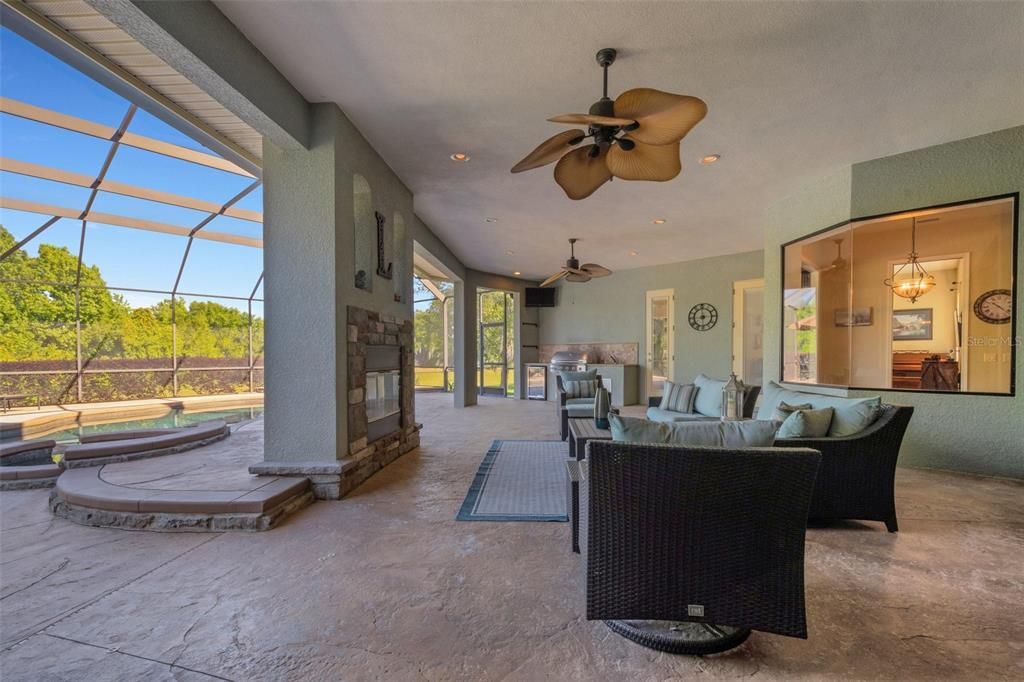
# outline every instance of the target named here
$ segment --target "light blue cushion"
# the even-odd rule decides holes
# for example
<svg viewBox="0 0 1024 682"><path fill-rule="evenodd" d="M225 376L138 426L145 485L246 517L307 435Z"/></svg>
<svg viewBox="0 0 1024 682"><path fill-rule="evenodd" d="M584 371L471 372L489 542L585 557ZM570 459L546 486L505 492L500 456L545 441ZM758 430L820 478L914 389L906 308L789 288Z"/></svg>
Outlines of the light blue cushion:
<svg viewBox="0 0 1024 682"><path fill-rule="evenodd" d="M801 409L792 411L781 424L777 436L779 438L822 438L827 436L834 413L833 408L825 408L821 409Z"/></svg>
<svg viewBox="0 0 1024 682"><path fill-rule="evenodd" d="M580 405L593 406L595 399L596 398L592 397L587 398L566 398L566 405Z"/></svg>
<svg viewBox="0 0 1024 682"><path fill-rule="evenodd" d="M593 413L594 409L592 401L590 404L584 405L567 405L566 408L568 418L593 418Z"/></svg>
<svg viewBox="0 0 1024 682"><path fill-rule="evenodd" d="M647 419L653 421L665 423L708 420L719 419L716 417L709 417L695 413L683 413L670 410L665 410L658 407L649 407L646 413Z"/></svg>
<svg viewBox="0 0 1024 682"><path fill-rule="evenodd" d="M717 380L710 378L703 374L699 374L694 380L694 384L697 388L697 394L694 406L695 411L706 416L722 417L722 392L727 382L723 380Z"/></svg>
<svg viewBox="0 0 1024 682"><path fill-rule="evenodd" d="M880 413L881 397L855 398L846 398L814 393L791 390L769 381L764 390L762 401L757 414L758 420L771 419L777 406L783 402L794 404L806 403L817 409L832 407L834 411L827 437L840 437L853 435L871 425Z"/></svg>
<svg viewBox="0 0 1024 682"><path fill-rule="evenodd" d="M743 421L728 421L714 420L664 423L615 415L609 415L613 440L624 442L677 445L682 446L704 446L738 448L757 447L768 447L774 445L778 423L770 421L747 420Z"/></svg>
<svg viewBox="0 0 1024 682"><path fill-rule="evenodd" d="M563 371L559 373L564 386L565 382L569 381L592 380L596 380L598 375L598 370L596 369L581 371Z"/></svg>

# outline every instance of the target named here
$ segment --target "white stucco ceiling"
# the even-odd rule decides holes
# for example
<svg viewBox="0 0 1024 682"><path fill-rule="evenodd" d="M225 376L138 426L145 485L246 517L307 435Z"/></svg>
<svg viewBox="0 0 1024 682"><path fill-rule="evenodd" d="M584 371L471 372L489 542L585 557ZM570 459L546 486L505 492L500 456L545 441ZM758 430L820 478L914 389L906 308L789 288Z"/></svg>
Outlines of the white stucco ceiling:
<svg viewBox="0 0 1024 682"><path fill-rule="evenodd" d="M470 268L542 278L565 262L570 235L583 239L576 250L581 259L620 269L763 248L761 213L773 200L852 163L1024 124L1024 3L790 2L258 2L219 0L218 6L310 101L336 101L414 193L416 211ZM682 143L683 173L670 183L612 182L578 203L567 199L552 179L550 167L512 176L508 169L542 140L565 128L544 120L553 114L584 111L600 94L600 72L593 55L605 45L621 51L610 75L610 95L641 85L701 97L709 104L709 115ZM696 160L712 152L723 155L719 163L702 167ZM472 155L469 163L452 163L448 155L460 151Z"/></svg>

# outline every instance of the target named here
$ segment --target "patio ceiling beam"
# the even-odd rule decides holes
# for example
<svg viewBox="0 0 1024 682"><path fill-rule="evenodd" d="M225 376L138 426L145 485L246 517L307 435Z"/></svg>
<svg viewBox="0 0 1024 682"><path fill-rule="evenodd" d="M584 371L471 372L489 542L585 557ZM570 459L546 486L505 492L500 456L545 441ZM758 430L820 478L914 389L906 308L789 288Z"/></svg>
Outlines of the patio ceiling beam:
<svg viewBox="0 0 1024 682"><path fill-rule="evenodd" d="M91 222L188 237L193 233L191 228L112 214L90 211L83 216L81 210L0 196L0 208L52 216L61 218L84 219ZM194 234L196 238L258 248L263 248L263 240L232 234L204 230Z"/></svg>
<svg viewBox="0 0 1024 682"><path fill-rule="evenodd" d="M118 133L115 128L32 105L5 97L0 97L0 111L21 118L110 141ZM177 145L129 132L124 134L120 144L184 161L248 177L256 177L227 159Z"/></svg>
<svg viewBox="0 0 1024 682"><path fill-rule="evenodd" d="M210 213L219 213L222 207L216 203L136 186L110 180L104 178L97 187L100 191ZM0 170L60 183L86 188L92 188L94 183L92 177L85 175L0 156ZM229 206L221 214L227 216L261 224L263 213Z"/></svg>

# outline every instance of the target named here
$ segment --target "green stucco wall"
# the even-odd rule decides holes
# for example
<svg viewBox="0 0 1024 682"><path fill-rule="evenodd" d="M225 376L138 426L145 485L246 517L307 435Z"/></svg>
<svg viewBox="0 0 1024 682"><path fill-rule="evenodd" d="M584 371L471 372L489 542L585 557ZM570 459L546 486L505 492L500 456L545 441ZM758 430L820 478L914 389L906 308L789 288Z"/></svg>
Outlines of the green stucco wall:
<svg viewBox="0 0 1024 682"><path fill-rule="evenodd" d="M761 250L750 252L616 272L612 276L585 283L565 283L559 287L557 307L541 310L539 344L600 342L609 343L639 342L641 365L645 360L645 293L650 290L675 289L675 357L674 372L676 380L690 380L700 372L717 377L727 377L731 369L732 282L762 277L763 257ZM712 303L720 313L717 325L709 331L697 332L686 323L690 307L701 302Z"/></svg>
<svg viewBox="0 0 1024 682"><path fill-rule="evenodd" d="M764 264L766 280L765 380L779 380L780 296L780 245L827 226L848 219L1015 192L1024 193L1024 126L857 164L777 202L766 214ZM915 406L915 412L901 454L900 465L954 470L1024 479L1024 360L1018 352L1016 372L1016 397L969 396L904 392L881 392L884 401ZM1024 323L1018 290L1016 341L1024 340ZM1019 283L1024 271L1018 260L1016 278ZM849 391L854 397L878 392Z"/></svg>

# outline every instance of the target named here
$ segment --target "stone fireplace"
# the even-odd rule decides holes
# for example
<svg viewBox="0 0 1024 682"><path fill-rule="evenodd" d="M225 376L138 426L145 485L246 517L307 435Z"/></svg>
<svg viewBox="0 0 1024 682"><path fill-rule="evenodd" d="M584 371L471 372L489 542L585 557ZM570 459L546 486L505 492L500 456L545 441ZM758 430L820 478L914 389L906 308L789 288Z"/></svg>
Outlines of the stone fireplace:
<svg viewBox="0 0 1024 682"><path fill-rule="evenodd" d="M342 496L403 454L419 445L418 427L414 418L414 334L412 321L402 321L390 315L351 306L347 309L348 411L349 455L343 462L340 492Z"/></svg>

